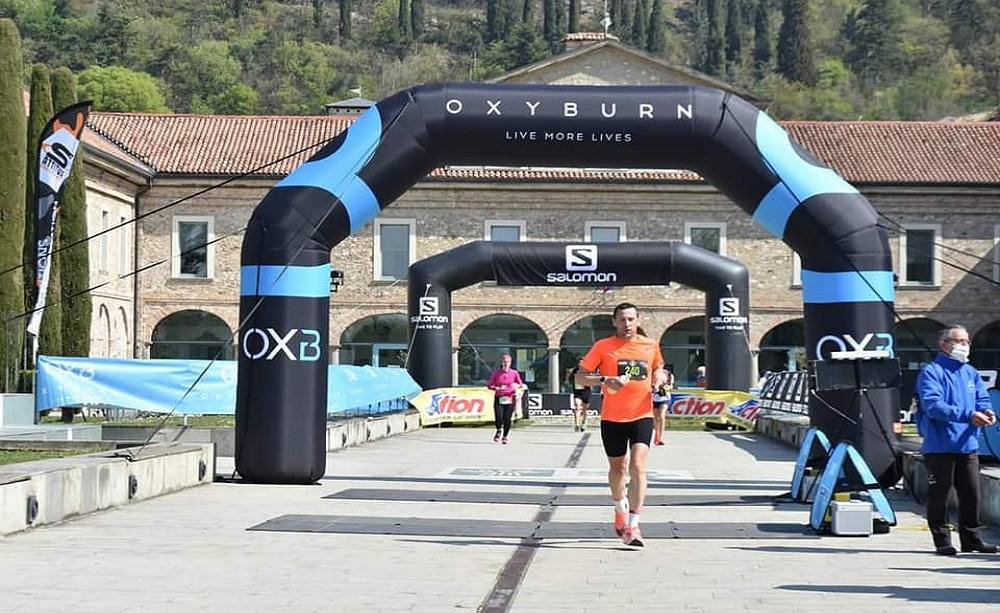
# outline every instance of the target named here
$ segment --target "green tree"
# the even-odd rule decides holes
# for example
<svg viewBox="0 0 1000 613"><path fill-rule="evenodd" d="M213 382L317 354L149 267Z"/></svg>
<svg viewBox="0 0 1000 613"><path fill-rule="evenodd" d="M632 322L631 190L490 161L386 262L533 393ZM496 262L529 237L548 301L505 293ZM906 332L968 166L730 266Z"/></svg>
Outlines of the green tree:
<svg viewBox="0 0 1000 613"><path fill-rule="evenodd" d="M631 30L631 17L628 5L624 0L613 0L609 7L612 23L612 31L617 34L621 40L627 41Z"/></svg>
<svg viewBox="0 0 1000 613"><path fill-rule="evenodd" d="M510 36L504 40L494 42L488 46L485 55L485 61L500 70L505 71L532 63L542 59L548 55L547 47L544 41L530 24L519 24L511 30Z"/></svg>
<svg viewBox="0 0 1000 613"><path fill-rule="evenodd" d="M5 392L16 391L26 320L22 316L24 312L24 278L20 268L23 254L25 181L27 126L22 79L22 51L20 33L12 20L4 18L0 20L0 117L4 118L0 123L0 289L0 316L3 320L3 379L0 384Z"/></svg>
<svg viewBox="0 0 1000 613"><path fill-rule="evenodd" d="M809 7L808 0L783 0L782 12L783 18L778 37L778 72L788 80L811 86L816 84L818 76L813 53L809 20Z"/></svg>
<svg viewBox="0 0 1000 613"><path fill-rule="evenodd" d="M902 61L901 38L903 15L897 0L865 0L846 19L843 30L847 46L847 52L844 59L846 64L859 78L862 84L868 87L874 87L891 82L899 76Z"/></svg>
<svg viewBox="0 0 1000 613"><path fill-rule="evenodd" d="M87 357L90 353L92 306L89 284L90 258L86 214L86 201L84 171L84 148L79 147L69 176L65 182L60 211L61 235L61 249L58 254L61 270L61 284L63 356ZM62 109L77 102L76 80L69 68L62 67L54 69L52 77L52 95L54 108Z"/></svg>
<svg viewBox="0 0 1000 613"><path fill-rule="evenodd" d="M639 48L643 48L646 43L648 34L647 35L649 13L647 5L647 0L636 0L635 5L629 42L633 45Z"/></svg>
<svg viewBox="0 0 1000 613"><path fill-rule="evenodd" d="M36 191L38 171L38 141L53 113L50 70L43 64L36 64L32 67L26 155L26 195L25 208L24 265L25 312L33 312L39 289L36 284L37 270L37 246L36 235L38 204ZM62 354L62 326L61 277L58 255L49 258L49 272L47 302L39 332L38 346L40 354L57 356ZM62 227L57 218L51 245L51 252L56 252L60 245L58 238Z"/></svg>
<svg viewBox="0 0 1000 613"><path fill-rule="evenodd" d="M649 26L647 39L645 47L648 52L655 55L662 55L666 49L666 18L663 0L653 0L649 21Z"/></svg>
<svg viewBox="0 0 1000 613"><path fill-rule="evenodd" d="M423 0L411 0L410 12L411 14L411 30L414 37L419 37L424 31L424 18L425 13Z"/></svg>
<svg viewBox="0 0 1000 613"><path fill-rule="evenodd" d="M742 42L743 28L742 5L741 0L727 0L725 26L725 43L724 54L726 66L730 68L740 63L742 53Z"/></svg>
<svg viewBox="0 0 1000 613"><path fill-rule="evenodd" d="M580 32L580 0L569 0L568 25L568 32Z"/></svg>
<svg viewBox="0 0 1000 613"><path fill-rule="evenodd" d="M341 41L347 41L351 40L352 36L351 0L339 0L338 34Z"/></svg>
<svg viewBox="0 0 1000 613"><path fill-rule="evenodd" d="M755 8L754 17L754 50L753 55L754 65L758 72L763 72L769 68L773 56L770 13L768 0L758 0Z"/></svg>
<svg viewBox="0 0 1000 613"><path fill-rule="evenodd" d="M165 80L171 84L171 107L179 111L209 114L227 112L225 106L230 103L234 88L239 85L243 72L242 64L231 55L229 43L221 41L205 41L196 45L179 50L170 63L165 74ZM249 87L244 85L244 95Z"/></svg>
<svg viewBox="0 0 1000 613"><path fill-rule="evenodd" d="M700 11L698 18L701 43L698 66L703 72L714 75L721 74L724 64L724 46L723 0L704 0L699 3Z"/></svg>
<svg viewBox="0 0 1000 613"><path fill-rule="evenodd" d="M251 83L260 94L262 106L280 114L315 114L322 111L332 95L355 85L355 75L342 72L336 68L337 59L350 55L337 47L317 42L300 42L289 40L278 43L274 48L266 48L265 61L255 67L259 71L252 77L258 81ZM385 15L386 33L396 32L394 8ZM361 60L351 55L355 63ZM374 66L378 62L369 60ZM387 50L391 51L393 47L387 46ZM400 59L406 56L396 55Z"/></svg>
<svg viewBox="0 0 1000 613"><path fill-rule="evenodd" d="M895 88L894 104L896 116L900 119L909 121L916 120L939 119L949 114L951 109L960 108L962 97L968 95L973 83L975 71L970 67L961 63L956 51L950 49L933 64L919 67L910 75L900 80Z"/></svg>
<svg viewBox="0 0 1000 613"><path fill-rule="evenodd" d="M567 32L568 20L568 13L567 11L566 0L557 0L555 7L555 14L557 27L559 34L559 43L561 43L563 38Z"/></svg>
<svg viewBox="0 0 1000 613"><path fill-rule="evenodd" d="M162 113L171 112L155 79L146 73L136 72L119 66L95 67L82 71L79 76L80 94L94 101L94 109L101 111L140 112Z"/></svg>
<svg viewBox="0 0 1000 613"><path fill-rule="evenodd" d="M485 42L492 42L501 39L503 35L501 7L501 0L486 0L486 7ZM553 0L546 0L550 2Z"/></svg>
<svg viewBox="0 0 1000 613"><path fill-rule="evenodd" d="M325 0L312 0L313 10L313 24L317 31L322 30L324 17Z"/></svg>
<svg viewBox="0 0 1000 613"><path fill-rule="evenodd" d="M522 0L521 15L520 21L524 23L532 24L534 20L534 0Z"/></svg>
<svg viewBox="0 0 1000 613"><path fill-rule="evenodd" d="M367 44L383 52L390 52L401 59L406 56L409 40L403 36L399 26L399 20L398 5L395 0L378 0L367 33ZM276 34L269 43L275 43L278 47L286 45L286 40ZM267 93L261 90L267 99ZM268 58L272 63L275 58Z"/></svg>
<svg viewBox="0 0 1000 613"><path fill-rule="evenodd" d="M413 33L411 25L412 23L412 17L410 13L410 9L409 0L398 0L398 18L397 22L399 30L400 39L404 41L408 41L412 39Z"/></svg>
<svg viewBox="0 0 1000 613"><path fill-rule="evenodd" d="M556 16L556 7L555 9L556 0L543 0L543 38L551 45L557 41L558 37L558 28Z"/></svg>
<svg viewBox="0 0 1000 613"><path fill-rule="evenodd" d="M984 20L984 9L979 0L949 0L947 12L947 20L951 30L952 45L961 52L968 48L981 35L982 29L987 26Z"/></svg>

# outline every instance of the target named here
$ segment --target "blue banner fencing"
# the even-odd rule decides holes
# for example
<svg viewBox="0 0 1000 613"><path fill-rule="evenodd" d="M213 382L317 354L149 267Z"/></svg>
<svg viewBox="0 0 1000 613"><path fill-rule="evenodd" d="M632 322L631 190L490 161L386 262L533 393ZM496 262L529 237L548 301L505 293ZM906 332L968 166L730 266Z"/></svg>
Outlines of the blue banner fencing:
<svg viewBox="0 0 1000 613"><path fill-rule="evenodd" d="M197 414L214 415L235 413L237 361L221 361L164 359L147 360L106 358L84 358L39 356L35 391L36 412L62 407L89 405L108 405L158 413ZM362 366L330 365L327 404L328 413L373 414L408 408L407 400L423 391L405 369Z"/></svg>

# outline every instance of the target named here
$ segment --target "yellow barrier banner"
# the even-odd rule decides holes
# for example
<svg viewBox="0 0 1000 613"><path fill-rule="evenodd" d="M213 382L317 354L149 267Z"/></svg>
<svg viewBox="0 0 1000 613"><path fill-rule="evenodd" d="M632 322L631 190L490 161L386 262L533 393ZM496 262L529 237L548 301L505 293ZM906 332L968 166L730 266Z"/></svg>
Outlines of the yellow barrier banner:
<svg viewBox="0 0 1000 613"><path fill-rule="evenodd" d="M422 392L410 401L420 413L422 425L431 425L444 422L461 423L477 423L482 422L491 423L495 420L494 405L494 392L486 388L478 387L451 387L449 388L437 388Z"/></svg>
<svg viewBox="0 0 1000 613"><path fill-rule="evenodd" d="M726 423L730 421L751 429L761 406L757 395L738 391L721 391L687 388L672 390L667 414L667 418L699 418Z"/></svg>

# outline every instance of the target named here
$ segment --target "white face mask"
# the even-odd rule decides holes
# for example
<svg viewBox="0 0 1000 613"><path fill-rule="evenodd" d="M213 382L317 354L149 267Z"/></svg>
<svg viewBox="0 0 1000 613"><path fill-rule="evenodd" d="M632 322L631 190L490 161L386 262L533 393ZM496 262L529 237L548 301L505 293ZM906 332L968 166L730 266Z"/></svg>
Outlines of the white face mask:
<svg viewBox="0 0 1000 613"><path fill-rule="evenodd" d="M964 363L968 362L970 350L970 345L957 344L952 347L949 356L958 361Z"/></svg>

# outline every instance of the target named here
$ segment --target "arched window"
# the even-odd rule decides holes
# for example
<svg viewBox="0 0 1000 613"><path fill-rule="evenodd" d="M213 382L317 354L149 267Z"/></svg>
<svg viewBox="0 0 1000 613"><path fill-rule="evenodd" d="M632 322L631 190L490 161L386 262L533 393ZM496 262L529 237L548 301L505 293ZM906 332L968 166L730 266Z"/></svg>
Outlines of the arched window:
<svg viewBox="0 0 1000 613"><path fill-rule="evenodd" d="M157 324L152 334L150 357L156 359L172 358L181 359L234 360L235 356L231 330L223 320L211 313L197 310L186 310L169 315Z"/></svg>
<svg viewBox="0 0 1000 613"><path fill-rule="evenodd" d="M973 365L982 370L991 370L1000 369L1000 320L986 326L976 333L971 342L971 354L970 361Z"/></svg>
<svg viewBox="0 0 1000 613"><path fill-rule="evenodd" d="M896 323L894 334L896 343L895 352L899 359L901 368L913 370L919 369L921 365L934 358L939 350L938 337L944 325L934 320L927 318L914 318L901 321Z"/></svg>
<svg viewBox="0 0 1000 613"><path fill-rule="evenodd" d="M407 359L407 322L406 315L401 313L386 313L363 318L350 325L341 335L339 364L360 366L367 365L385 367L404 367Z"/></svg>
<svg viewBox="0 0 1000 613"><path fill-rule="evenodd" d="M660 342L661 351L666 365L673 370L675 377L675 384L679 387L692 387L696 386L697 367L705 364L705 316L697 316L683 319L666 330L661 337Z"/></svg>
<svg viewBox="0 0 1000 613"><path fill-rule="evenodd" d="M547 335L532 321L516 315L498 314L484 317L469 324L460 336L458 362L458 385L485 385L493 370L499 367L499 357L507 352L513 359L512 367L519 371L530 389L548 391L549 369L547 349L548 343Z"/></svg>
<svg viewBox="0 0 1000 613"><path fill-rule="evenodd" d="M572 384L566 383L566 374L578 364L580 360L597 340L613 335L615 331L610 314L588 316L580 319L569 326L560 340L559 364L568 371L562 376L561 389L565 392L572 392Z"/></svg>
<svg viewBox="0 0 1000 613"><path fill-rule="evenodd" d="M804 319L794 319L775 326L762 337L758 359L758 377L767 371L776 372L806 370Z"/></svg>

